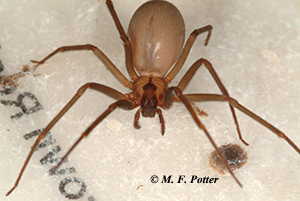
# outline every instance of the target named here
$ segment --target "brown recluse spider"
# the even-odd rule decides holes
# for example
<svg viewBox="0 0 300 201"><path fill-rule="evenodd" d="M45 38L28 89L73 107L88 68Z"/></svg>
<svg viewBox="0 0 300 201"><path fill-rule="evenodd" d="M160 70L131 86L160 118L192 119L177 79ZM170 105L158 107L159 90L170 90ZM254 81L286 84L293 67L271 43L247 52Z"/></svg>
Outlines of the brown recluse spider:
<svg viewBox="0 0 300 201"><path fill-rule="evenodd" d="M275 133L279 137L284 139L300 154L299 148L281 131L237 102L235 99L231 98L211 64L210 62L203 58L196 61L189 69L177 86L167 87L181 69L186 59L197 36L202 33L207 32L208 34L205 43L207 46L212 30L212 26L208 25L193 31L184 45L185 28L183 19L177 8L170 3L163 1L151 1L144 4L135 12L130 22L127 35L122 26L113 7L111 0L107 0L106 3L114 21L124 45L125 51L126 68L131 80L127 79L101 50L91 44L60 47L40 61L31 61L36 63L35 69L56 54L60 52L84 50L92 51L103 63L106 67L121 83L132 91L128 94L124 94L116 90L98 83L87 83L80 87L75 95L51 122L47 126L39 136L32 147L15 183L13 187L6 195L10 195L18 185L26 167L36 148L39 143L59 120L75 103L83 94L89 88L103 93L115 99L116 99L83 133L52 171L54 172L83 138L87 137L92 130L117 107L126 110L130 110L139 107L134 118L134 128L139 129L140 127L138 122L141 112L143 117L154 117L157 112L161 126L162 135L164 135L165 129L164 121L161 109L169 109L174 101L183 103L191 115L197 125L206 135L219 155L231 175L241 188L242 186L231 170L209 133L197 116L191 105L191 102L212 101L217 101L228 102L237 130L240 139L245 145L249 145L242 138L234 108L239 110L249 116ZM186 87L195 73L202 64L205 66L212 76L223 94L183 94L182 92Z"/></svg>

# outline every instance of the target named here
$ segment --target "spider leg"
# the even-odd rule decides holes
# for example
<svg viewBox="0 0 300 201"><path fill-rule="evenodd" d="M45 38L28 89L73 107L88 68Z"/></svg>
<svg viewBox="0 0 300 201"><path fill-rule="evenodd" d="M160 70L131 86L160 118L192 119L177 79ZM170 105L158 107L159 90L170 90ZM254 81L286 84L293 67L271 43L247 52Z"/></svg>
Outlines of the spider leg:
<svg viewBox="0 0 300 201"><path fill-rule="evenodd" d="M100 84L94 83L86 83L86 84L79 88L77 92L72 98L50 123L47 126L40 135L39 135L31 149L31 150L26 159L17 179L13 187L6 195L7 196L17 187L20 180L36 148L40 142L47 134L50 130L59 120L75 103L83 94L88 88L101 92L115 99L119 100L119 103L118 101L111 105L110 108L112 109L109 113L109 109L102 114L106 114L106 116L114 109L118 106L121 107L125 107L126 105L123 101L130 102L126 100L125 99L125 95L112 88ZM88 129L94 128L96 125L92 124ZM99 120L100 116L96 121ZM100 120L101 121L104 117ZM90 129L89 132L91 131Z"/></svg>
<svg viewBox="0 0 300 201"><path fill-rule="evenodd" d="M185 44L181 54L171 70L164 78L164 80L168 83L170 83L178 73L181 69L186 60L187 57L191 49L191 48L195 41L198 35L202 34L200 33L208 32L207 38L206 38L205 42L205 46L207 45L210 38L213 27L211 25L207 25L207 26L197 29L194 30L190 35L186 43Z"/></svg>
<svg viewBox="0 0 300 201"><path fill-rule="evenodd" d="M86 44L86 45L63 46L58 48L54 51L48 55L43 59L41 61L37 61L31 60L31 62L36 63L38 63L33 67L33 71L35 71L38 66L44 63L49 59L55 55L60 52L74 51L89 50L93 52L103 63L112 74L124 85L129 88L131 88L132 84L119 70L110 60L100 49L95 46L90 44Z"/></svg>
<svg viewBox="0 0 300 201"><path fill-rule="evenodd" d="M131 43L123 28L122 24L121 24L116 12L111 1L112 0L107 0L106 3L107 6L111 14L117 28L120 35L120 37L124 43L125 54L126 68L128 73L132 80L136 79L138 76L134 69L133 65L132 56L132 50Z"/></svg>
<svg viewBox="0 0 300 201"><path fill-rule="evenodd" d="M212 66L212 64L208 61L206 59L200 58L202 59L197 60L190 68L181 80L177 87L181 89L183 91L190 81L196 72L203 63L204 65L208 70L217 84L223 95L230 97L227 91L216 72ZM239 138L244 144L248 146L249 144L244 140L243 140L239 126L239 124L236 116L235 111L233 106L229 104L230 109L235 123Z"/></svg>
<svg viewBox="0 0 300 201"><path fill-rule="evenodd" d="M231 170L226 160L218 148L216 144L205 127L201 122L197 116L190 103L188 99L184 94L183 96L181 89L177 87L171 87L169 89L174 91L176 95L186 107L190 113L196 123L200 129L202 129L217 152L223 162L231 175L233 177L240 187L242 187L242 185Z"/></svg>
<svg viewBox="0 0 300 201"><path fill-rule="evenodd" d="M216 94L186 94L185 97L188 101L193 102L198 101L196 102L207 101L218 101L227 102L231 105L245 114L249 116L261 124L266 127L274 133L279 137L285 139L287 143L289 143L300 155L300 150L294 142L285 135L282 131L278 129L274 126L248 109L242 105L236 100L230 97L222 95Z"/></svg>
<svg viewBox="0 0 300 201"><path fill-rule="evenodd" d="M63 162L71 152L79 143L83 138L87 137L90 132L105 118L113 111L118 107L123 109L126 110L130 110L136 107L134 103L127 100L121 99L123 100L119 100L109 106L107 110L106 110L89 126L82 134L79 138L72 146L60 161L55 167L56 168L51 169L51 173L55 173L55 172L57 169Z"/></svg>

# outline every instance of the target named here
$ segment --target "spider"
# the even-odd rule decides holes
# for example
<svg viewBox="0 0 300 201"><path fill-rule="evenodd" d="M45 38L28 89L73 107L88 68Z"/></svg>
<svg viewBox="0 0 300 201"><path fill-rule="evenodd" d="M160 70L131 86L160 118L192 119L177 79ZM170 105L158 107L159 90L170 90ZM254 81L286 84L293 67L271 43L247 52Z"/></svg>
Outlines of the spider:
<svg viewBox="0 0 300 201"><path fill-rule="evenodd" d="M182 68L197 36L203 33L208 33L205 43L206 46L210 38L213 27L210 25L194 30L184 45L185 30L183 18L177 8L171 4L165 1L150 1L144 4L136 11L131 20L129 25L128 34L126 34L117 16L111 0L107 0L106 3L114 21L124 45L125 52L126 68L129 75L130 79L126 78L102 51L95 46L89 44L85 45L65 46L60 47L40 61L31 61L36 64L34 70L53 56L59 52L89 50L93 52L103 63L112 74L125 86L131 90L131 93L124 94L114 89L104 85L96 83L87 83L80 87L76 93L63 109L59 113L46 127L36 140L29 154L13 187L6 195L10 195L18 185L21 178L32 156L35 149L39 143L59 120L75 103L84 93L88 89L96 90L116 99L83 133L62 159L52 171L54 172L83 138L87 137L90 132L104 119L113 111L117 108L128 110L137 109L134 119L134 127L139 130L140 126L139 123L140 113L144 117L155 117L157 113L160 122L162 136L165 132L165 125L161 108L167 110L172 106L173 102L182 102L185 106L197 125L205 134L217 152L231 175L240 186L242 185L232 172L223 156L204 125L200 121L192 107L191 102L211 101L228 102L236 127L240 139L245 145L249 145L242 137L235 112L235 108L246 114L272 131L277 135L285 140L300 154L299 148L281 131L266 121L243 106L230 96L221 81L210 62L203 58L198 59L189 69L183 77L177 86L168 87L169 84ZM204 66L212 76L223 94L184 94L182 93L200 66Z"/></svg>

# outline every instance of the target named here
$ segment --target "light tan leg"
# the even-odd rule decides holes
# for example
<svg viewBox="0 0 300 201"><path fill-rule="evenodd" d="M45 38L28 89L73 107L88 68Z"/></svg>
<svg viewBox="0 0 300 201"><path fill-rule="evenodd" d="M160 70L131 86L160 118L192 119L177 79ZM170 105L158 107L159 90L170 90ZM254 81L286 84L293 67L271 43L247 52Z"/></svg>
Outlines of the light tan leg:
<svg viewBox="0 0 300 201"><path fill-rule="evenodd" d="M113 111L118 107L123 109L126 110L130 110L135 108L136 107L133 102L128 101L123 99L124 100L119 100L109 106L109 108L98 117L82 134L79 138L72 146L64 156L61 160L56 166L55 168L51 169L51 173L53 173L53 175L58 168L63 162L71 152L79 143L83 138L87 137L90 132L104 119Z"/></svg>
<svg viewBox="0 0 300 201"><path fill-rule="evenodd" d="M110 60L102 51L95 46L88 44L84 45L64 46L58 48L54 51L48 55L42 60L41 61L37 61L31 60L31 62L36 63L38 64L35 66L34 66L33 70L36 70L37 67L42 64L56 54L60 52L73 51L77 51L86 50L93 51L93 52L103 63L112 74L124 85L129 88L131 88L132 84L119 70Z"/></svg>
<svg viewBox="0 0 300 201"><path fill-rule="evenodd" d="M207 25L207 26L194 30L189 37L182 51L180 56L175 64L169 73L165 76L164 80L168 83L170 83L178 73L181 69L186 60L187 57L190 51L192 46L198 35L202 34L200 33L208 32L208 35L205 42L205 47L208 43L209 39L211 35L212 29L213 28L211 25Z"/></svg>
<svg viewBox="0 0 300 201"><path fill-rule="evenodd" d="M188 101L192 102L211 101L218 101L227 102L231 105L245 114L249 116L261 124L266 127L274 133L279 137L285 139L287 143L288 143L295 149L298 154L300 154L300 150L294 142L287 137L284 133L268 122L251 111L242 105L238 103L238 101L230 97L222 95L216 94L186 94L188 95L184 95Z"/></svg>
<svg viewBox="0 0 300 201"><path fill-rule="evenodd" d="M59 120L75 103L83 94L88 88L96 90L120 101L118 101L110 106L111 109L106 110L102 115L103 117L101 120L101 116L84 132L87 134L81 136L81 138L84 138L94 127L114 109L118 106L119 108L123 103L123 106L126 110L126 103L129 104L129 101L125 100L125 95L109 87L100 84L94 83L86 83L86 84L79 88L77 92L73 97L67 104L58 114L47 126L43 131L38 137L31 149L31 150L27 157L16 181L13 187L6 195L6 196L10 195L17 186L25 170L25 169L29 162L36 148L40 142L47 134L50 130ZM81 139L73 145L72 150L76 145ZM130 105L133 108L128 108L130 106L127 106L128 110L129 109L133 109L134 107ZM62 161L58 164L60 165ZM55 172L55 170L58 166L54 169Z"/></svg>
<svg viewBox="0 0 300 201"><path fill-rule="evenodd" d="M124 30L122 25L120 22L116 12L111 1L112 0L107 0L106 3L109 10L112 16L117 28L120 35L120 37L124 43L125 54L126 66L127 71L132 80L135 80L138 76L134 69L133 65L132 56L132 49L130 41Z"/></svg>
<svg viewBox="0 0 300 201"><path fill-rule="evenodd" d="M229 95L227 91L216 72L215 71L211 63L205 59L201 58L202 59L197 60L190 68L181 80L177 87L181 89L183 91L190 81L196 72L203 63L205 67L206 67L214 79L222 93L224 95L229 97ZM230 109L235 123L239 138L247 147L249 145L242 137L237 118L235 112L234 107L229 104Z"/></svg>
<svg viewBox="0 0 300 201"><path fill-rule="evenodd" d="M223 162L231 175L233 177L240 187L242 187L242 185L231 170L226 160L218 148L216 144L213 140L209 133L201 122L197 116L190 103L188 99L185 95L183 95L181 90L177 87L171 87L170 89L174 91L176 95L186 107L190 113L196 123L200 129L202 129L217 152Z"/></svg>

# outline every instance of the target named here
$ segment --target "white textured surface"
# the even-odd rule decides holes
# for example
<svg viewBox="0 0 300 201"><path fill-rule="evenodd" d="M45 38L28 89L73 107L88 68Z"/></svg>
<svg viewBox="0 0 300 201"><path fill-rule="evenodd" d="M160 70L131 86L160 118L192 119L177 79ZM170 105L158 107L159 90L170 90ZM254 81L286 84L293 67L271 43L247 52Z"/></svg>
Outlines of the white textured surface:
<svg viewBox="0 0 300 201"><path fill-rule="evenodd" d="M80 200L87 200L91 196L98 200L300 200L300 156L285 141L278 138L271 132L243 114L237 112L244 138L251 145L246 148L250 160L236 175L244 187L240 188L230 176L219 176L207 167L208 156L213 149L203 132L198 129L182 104L174 104L170 110L163 112L166 123L166 134L162 138L157 117L153 119L141 118L141 130L135 130L132 125L135 111L115 111L84 140L71 155L64 167L74 167L76 172L69 175L81 178L87 186L87 192ZM277 1L191 1L187 2L175 0L173 2L182 13L186 23L187 36L196 28L210 24L214 27L209 45L204 47L205 34L198 38L184 67L172 84L177 84L183 74L196 59L204 57L212 63L231 96L287 134L300 147L300 89L300 29L299 4L297 0ZM20 85L13 94L0 97L0 100L15 100L21 92L31 92L38 98L44 109L13 122L10 117L21 109L0 105L0 177L1 181L0 200L69 200L62 196L58 189L59 184L68 175L50 176L46 173L53 165L41 165L39 160L58 144L62 149L58 156L63 155L81 133L113 100L96 92L87 92L68 114L50 131L57 143L35 153L17 189L7 198L4 194L11 188L34 140L25 141L23 135L37 129L45 127L73 95L80 86L87 82L94 81L110 86L124 92L128 92L105 68L103 64L90 52L72 52L58 55L39 69L40 76L36 77L30 76L20 79ZM0 75L7 75L21 71L23 64L30 64L30 59L39 60L59 46L90 43L99 47L125 74L123 48L115 27L103 0L64 1L0 0L0 57L6 69ZM228 106L223 103L199 103L196 105L211 115L202 120L218 145L229 143L242 144L238 139ZM192 175L215 177L220 177L216 184L151 184L150 179L151 175L172 175L176 178L180 175L186 175L187 182ZM188 87L186 92L200 92L219 93L218 89L204 67L196 75ZM126 30L132 13L144 1L114 1L115 7ZM110 128L115 124L118 128Z"/></svg>

